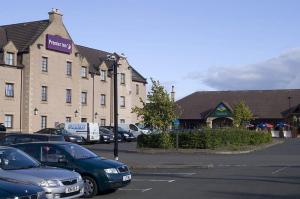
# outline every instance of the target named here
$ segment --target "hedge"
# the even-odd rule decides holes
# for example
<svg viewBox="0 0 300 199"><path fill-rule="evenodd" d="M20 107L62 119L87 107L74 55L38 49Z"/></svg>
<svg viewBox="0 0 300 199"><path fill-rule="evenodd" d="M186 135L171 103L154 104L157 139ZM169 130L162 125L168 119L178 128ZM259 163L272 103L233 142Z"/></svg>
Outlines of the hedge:
<svg viewBox="0 0 300 199"><path fill-rule="evenodd" d="M236 128L212 129L208 129L185 131L178 131L175 133L165 133L145 135L143 134L137 137L137 146L140 148L162 148L167 149L176 147L176 133L178 133L178 144L179 148L188 149L212 149L229 146L236 146L257 145L265 143L269 143L272 139L271 133L264 131L253 131L244 129Z"/></svg>

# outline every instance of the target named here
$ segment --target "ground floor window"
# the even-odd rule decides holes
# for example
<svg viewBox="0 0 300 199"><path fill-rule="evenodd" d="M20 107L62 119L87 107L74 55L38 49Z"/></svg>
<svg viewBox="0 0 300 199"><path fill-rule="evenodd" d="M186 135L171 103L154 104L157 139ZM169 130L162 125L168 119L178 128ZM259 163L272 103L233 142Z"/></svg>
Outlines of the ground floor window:
<svg viewBox="0 0 300 199"><path fill-rule="evenodd" d="M101 119L100 122L100 126L106 126L106 119Z"/></svg>
<svg viewBox="0 0 300 199"><path fill-rule="evenodd" d="M66 117L66 122L71 122L71 117Z"/></svg>
<svg viewBox="0 0 300 199"><path fill-rule="evenodd" d="M41 127L42 129L47 128L47 116L41 116Z"/></svg>
<svg viewBox="0 0 300 199"><path fill-rule="evenodd" d="M5 115L4 124L6 128L13 128L13 115L7 114Z"/></svg>
<svg viewBox="0 0 300 199"><path fill-rule="evenodd" d="M125 119L120 119L120 123L125 123Z"/></svg>
<svg viewBox="0 0 300 199"><path fill-rule="evenodd" d="M87 122L87 118L81 118L81 122Z"/></svg>

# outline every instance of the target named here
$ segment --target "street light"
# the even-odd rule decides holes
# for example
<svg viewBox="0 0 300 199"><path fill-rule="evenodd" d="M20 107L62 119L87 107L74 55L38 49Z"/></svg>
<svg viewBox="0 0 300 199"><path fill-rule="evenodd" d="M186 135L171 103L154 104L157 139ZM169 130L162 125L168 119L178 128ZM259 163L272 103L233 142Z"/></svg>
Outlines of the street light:
<svg viewBox="0 0 300 199"><path fill-rule="evenodd" d="M75 113L75 117L77 117L79 112L76 110L75 109L74 115Z"/></svg>
<svg viewBox="0 0 300 199"><path fill-rule="evenodd" d="M95 115L95 119L97 119L98 113L96 111Z"/></svg>
<svg viewBox="0 0 300 199"><path fill-rule="evenodd" d="M116 53L112 53L114 54L107 55L107 60L111 62L113 67L113 72L114 96L114 156L115 160L118 160L118 92L117 88L118 90L117 83L118 85L117 77L118 72L117 74L118 61L119 57Z"/></svg>
<svg viewBox="0 0 300 199"><path fill-rule="evenodd" d="M38 113L38 109L36 107L34 110L34 115L37 115Z"/></svg>

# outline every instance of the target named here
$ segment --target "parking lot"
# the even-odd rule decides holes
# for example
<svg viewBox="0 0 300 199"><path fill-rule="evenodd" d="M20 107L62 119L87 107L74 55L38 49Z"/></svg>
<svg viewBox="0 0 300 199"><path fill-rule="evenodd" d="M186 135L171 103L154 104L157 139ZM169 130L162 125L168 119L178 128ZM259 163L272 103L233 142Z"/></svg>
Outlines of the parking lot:
<svg viewBox="0 0 300 199"><path fill-rule="evenodd" d="M132 167L133 179L130 185L120 189L113 193L109 193L95 197L98 198L168 198L276 198L300 198L300 192L299 188L300 180L300 162L299 158L300 148L300 139L291 139L281 144L259 151L248 154L232 155L196 154L165 153L153 154L145 154L134 152L134 143L120 143L120 155L121 161L125 162ZM112 157L112 152L113 144L109 145L97 145L87 146L100 155ZM133 164L139 163L139 167L135 169ZM156 163L150 164L151 161Z"/></svg>

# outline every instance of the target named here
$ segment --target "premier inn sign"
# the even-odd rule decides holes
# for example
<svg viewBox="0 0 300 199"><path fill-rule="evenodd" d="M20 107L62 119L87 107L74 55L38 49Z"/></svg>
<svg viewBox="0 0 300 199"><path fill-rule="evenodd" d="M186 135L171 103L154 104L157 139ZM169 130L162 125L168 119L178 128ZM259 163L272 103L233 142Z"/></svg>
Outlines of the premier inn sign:
<svg viewBox="0 0 300 199"><path fill-rule="evenodd" d="M48 34L46 36L46 49L64 53L69 54L73 53L72 52L72 40L66 39L56 35L52 35Z"/></svg>

